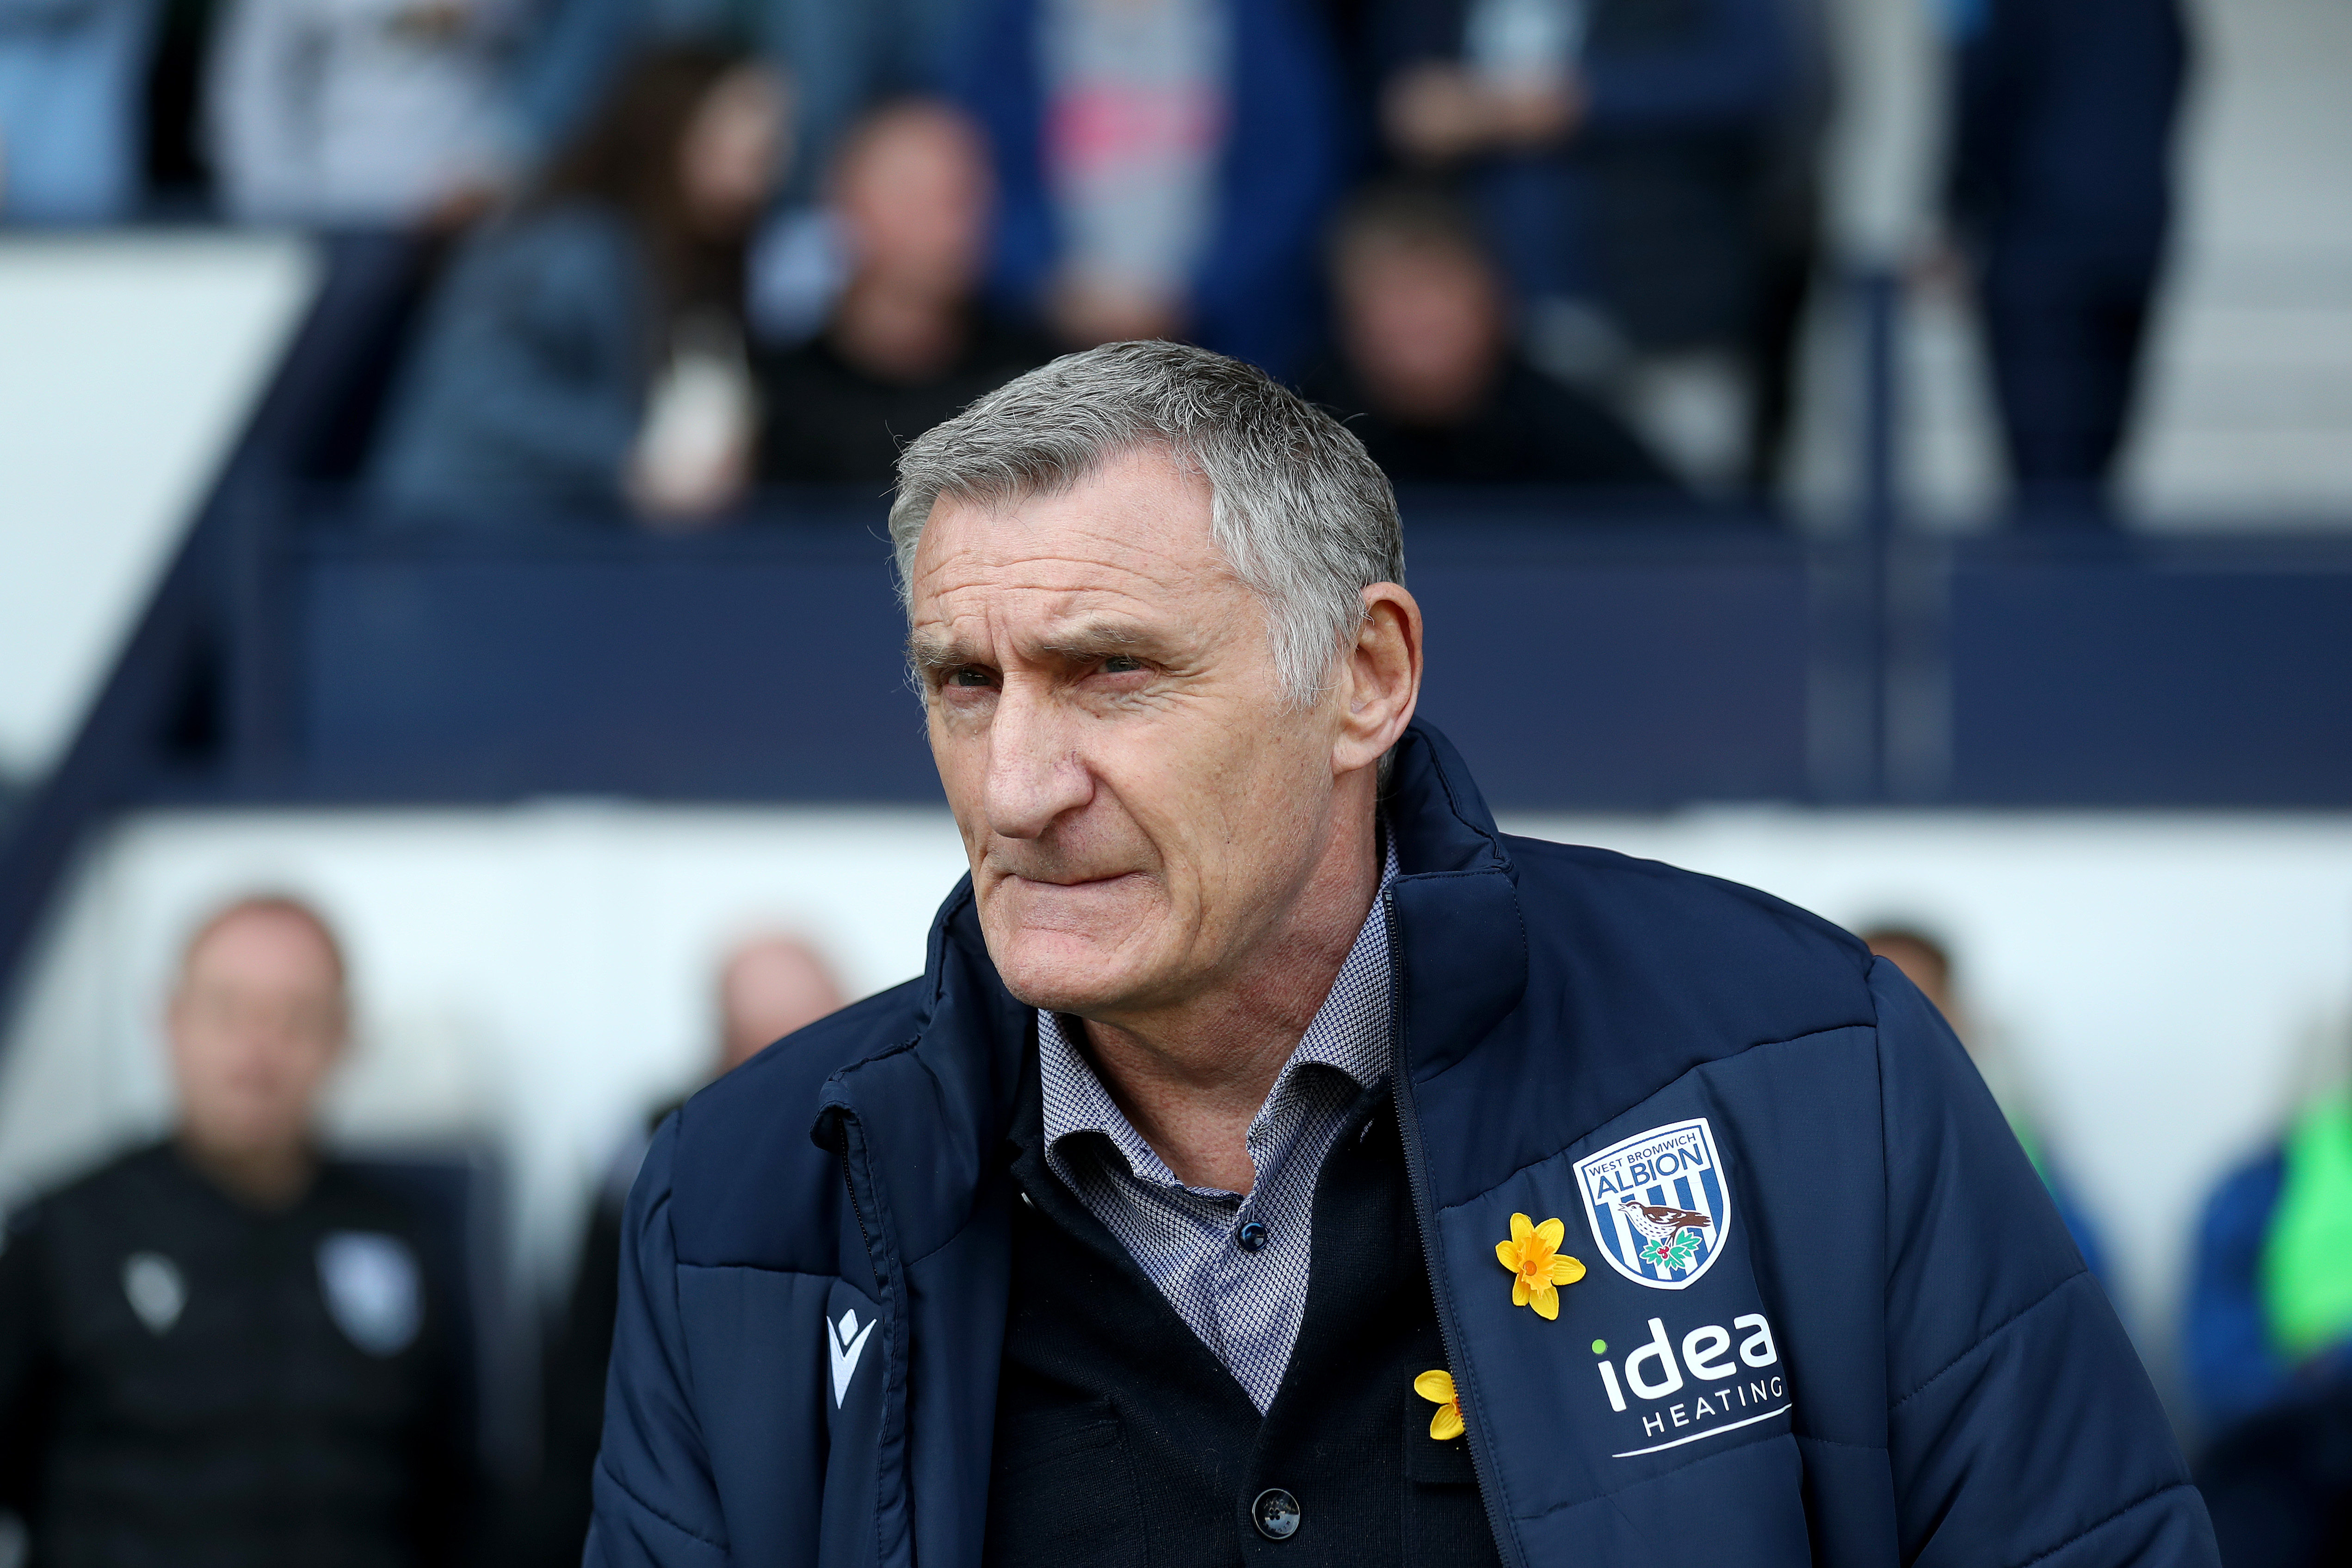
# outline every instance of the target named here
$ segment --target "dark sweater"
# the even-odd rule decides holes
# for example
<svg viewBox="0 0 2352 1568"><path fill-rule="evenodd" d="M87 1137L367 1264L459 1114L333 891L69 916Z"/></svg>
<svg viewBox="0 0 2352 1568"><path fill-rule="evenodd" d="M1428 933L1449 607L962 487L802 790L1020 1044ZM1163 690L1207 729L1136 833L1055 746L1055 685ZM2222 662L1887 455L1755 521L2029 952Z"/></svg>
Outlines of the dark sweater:
<svg viewBox="0 0 2352 1568"><path fill-rule="evenodd" d="M1416 1375L1446 1365L1407 1186L1395 1110L1385 1085L1366 1091L1324 1165L1317 1192L1311 1277L1302 1327L1280 1390L1264 1416L1120 1246L1044 1164L1034 1050L1013 1131L1015 1179L1030 1199L1014 1212L1011 1308L1000 1386L985 1556L992 1568L1224 1567L1276 1548L1285 1562L1372 1568L1480 1568L1498 1563L1465 1441L1430 1436L1433 1405L1412 1391ZM1297 1500L1297 1531L1277 1542L1263 1536L1252 1520L1253 1502L1273 1488Z"/></svg>
<svg viewBox="0 0 2352 1568"><path fill-rule="evenodd" d="M1328 366L1307 380L1302 393L1342 418L1395 484L1549 484L1634 491L1672 492L1675 483L1624 424L1611 411L1513 357L1506 362L1482 405L1465 420L1439 426L1407 423L1378 411L1359 379L1341 366Z"/></svg>
<svg viewBox="0 0 2352 1568"><path fill-rule="evenodd" d="M897 457L903 445L988 392L1052 357L1053 350L1040 340L982 315L974 318L961 353L939 375L918 382L896 382L877 377L845 361L824 336L762 361L757 369L766 405L760 461L762 479L780 483L867 483L887 488L894 479Z"/></svg>

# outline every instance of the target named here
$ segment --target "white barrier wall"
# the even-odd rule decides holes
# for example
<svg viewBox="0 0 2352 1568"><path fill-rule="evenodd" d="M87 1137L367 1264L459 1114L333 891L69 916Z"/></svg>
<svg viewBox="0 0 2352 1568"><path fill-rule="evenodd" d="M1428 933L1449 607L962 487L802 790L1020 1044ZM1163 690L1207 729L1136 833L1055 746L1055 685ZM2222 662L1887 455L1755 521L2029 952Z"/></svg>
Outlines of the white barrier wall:
<svg viewBox="0 0 2352 1568"><path fill-rule="evenodd" d="M37 780L62 753L309 304L321 271L315 249L290 236L155 231L55 235L0 230L0 779Z"/></svg>
<svg viewBox="0 0 2352 1568"><path fill-rule="evenodd" d="M154 1019L179 941L217 901L255 888L290 889L316 899L347 933L360 991L362 1040L338 1091L333 1125L353 1141L470 1134L503 1149L514 1180L522 1267L551 1279L564 1265L589 1189L644 1110L693 1082L710 1049L709 968L730 937L756 925L796 926L831 952L854 993L871 992L918 972L930 912L961 870L961 848L944 813L920 810L722 810L563 804L486 812L160 813L126 822L94 849L62 907L0 1063L0 1174L37 1184L162 1126L167 1109ZM1952 939L1976 1012L2032 1078L2051 1142L2106 1237L2122 1300L2158 1373L2168 1369L2189 1231L2206 1186L2265 1137L2302 1081L2336 1067L2352 983L2352 817L1809 813L1790 811L1517 820L1517 830L1656 857L1760 886L1849 924L1892 913L1934 924Z"/></svg>

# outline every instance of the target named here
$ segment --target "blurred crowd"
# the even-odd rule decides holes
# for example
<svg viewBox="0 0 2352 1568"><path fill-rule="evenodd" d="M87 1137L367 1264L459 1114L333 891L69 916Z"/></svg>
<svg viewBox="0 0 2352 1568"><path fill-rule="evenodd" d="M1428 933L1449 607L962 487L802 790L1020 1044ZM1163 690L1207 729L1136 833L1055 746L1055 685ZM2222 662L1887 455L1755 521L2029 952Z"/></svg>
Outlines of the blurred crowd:
<svg viewBox="0 0 2352 1568"><path fill-rule="evenodd" d="M1057 352L1126 338L1177 336L1258 363L1345 415L1400 484L1572 486L1621 499L1775 497L1790 442L1801 321L1822 278L1822 147L1840 91L1823 0L0 0L0 223L82 225L156 216L412 231L440 255L434 291L399 362L366 479L386 515L473 521L603 515L678 528L724 519L760 484L885 484L899 442ZM1974 279L2021 517L2096 519L2123 430L2168 226L2170 141L2188 53L2176 0L1881 0L1933 7L1954 83L1944 265Z"/></svg>
<svg viewBox="0 0 2352 1568"><path fill-rule="evenodd" d="M492 1285L503 1267L478 1246L481 1173L458 1159L337 1157L316 1127L320 1097L344 1052L354 1008L341 938L313 906L280 894L255 894L219 907L186 938L162 1013L176 1112L170 1133L10 1212L0 1262L0 1495L42 1561L362 1564L577 1563L584 1541L617 1300L623 1205L655 1127L679 1101L649 1107L592 1194L572 1276L533 1322L500 1314ZM2341 1071L2209 1197L2181 1329L2199 1473L2231 1568L2320 1568L2352 1547L2352 1095ZM1921 988L1967 1047L2095 1275L2108 1267L2095 1220L2079 1200L2033 1094L2034 1065L1969 1005L1959 963L1930 927L1905 921L1865 927L1862 939ZM824 954L796 933L756 932L714 955L709 1076L718 1076L847 1000ZM513 1387L517 1362L530 1363L523 1463L490 1441L488 1406Z"/></svg>

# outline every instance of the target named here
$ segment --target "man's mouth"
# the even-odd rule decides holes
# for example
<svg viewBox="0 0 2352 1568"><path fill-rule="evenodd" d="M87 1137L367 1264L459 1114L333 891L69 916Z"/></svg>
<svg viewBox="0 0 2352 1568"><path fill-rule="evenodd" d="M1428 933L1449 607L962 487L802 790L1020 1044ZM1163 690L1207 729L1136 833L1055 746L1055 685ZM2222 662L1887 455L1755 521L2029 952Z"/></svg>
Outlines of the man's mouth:
<svg viewBox="0 0 2352 1568"><path fill-rule="evenodd" d="M1139 874L1131 871L1119 871L1090 875L1067 873L1039 874L1016 872L1003 873L1005 881L1025 883L1039 887L1076 889L1103 887L1127 879Z"/></svg>

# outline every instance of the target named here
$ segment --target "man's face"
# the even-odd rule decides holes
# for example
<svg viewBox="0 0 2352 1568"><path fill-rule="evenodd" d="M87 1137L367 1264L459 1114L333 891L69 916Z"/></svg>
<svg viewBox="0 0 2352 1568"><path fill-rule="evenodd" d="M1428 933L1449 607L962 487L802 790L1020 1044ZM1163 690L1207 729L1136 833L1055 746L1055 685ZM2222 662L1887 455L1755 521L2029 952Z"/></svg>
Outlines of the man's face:
<svg viewBox="0 0 2352 1568"><path fill-rule="evenodd" d="M1337 272L1342 344L1369 390L1385 413L1406 421L1444 423L1470 415L1486 394L1502 355L1501 306L1491 275L1481 261L1468 252L1450 247L1366 241L1349 249Z"/></svg>
<svg viewBox="0 0 2352 1568"><path fill-rule="evenodd" d="M772 1043L837 1010L845 1001L831 971L816 950L793 937L777 935L752 940L737 948L724 963L720 975L721 1052L719 1071L730 1071Z"/></svg>
<svg viewBox="0 0 2352 1568"><path fill-rule="evenodd" d="M991 510L945 499L932 510L911 571L914 650L925 678L930 743L970 858L981 920L992 956L1012 992L1027 1004L1102 1018L1181 1005L1234 975L1257 942L1297 905L1331 827L1339 703L1288 709L1273 659L1264 604L1234 574L1212 539L1210 491L1156 451L1117 456L1069 489Z"/></svg>
<svg viewBox="0 0 2352 1568"><path fill-rule="evenodd" d="M944 107L917 106L897 110L871 129L839 170L834 202L852 241L859 271L951 298L971 292L981 268L992 194L992 174L977 131Z"/></svg>
<svg viewBox="0 0 2352 1568"><path fill-rule="evenodd" d="M690 119L678 151L677 177L689 210L707 233L722 236L737 234L749 226L764 205L789 157L789 91L782 77L767 67L745 66L730 72L710 88Z"/></svg>
<svg viewBox="0 0 2352 1568"><path fill-rule="evenodd" d="M296 915L267 910L235 913L198 941L168 1011L167 1024L183 1131L198 1146L229 1155L277 1152L299 1145L307 1134L314 1101L341 1047L345 1026L344 997L335 959L317 931Z"/></svg>

